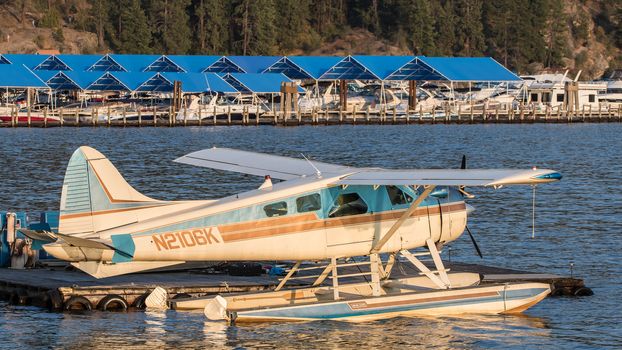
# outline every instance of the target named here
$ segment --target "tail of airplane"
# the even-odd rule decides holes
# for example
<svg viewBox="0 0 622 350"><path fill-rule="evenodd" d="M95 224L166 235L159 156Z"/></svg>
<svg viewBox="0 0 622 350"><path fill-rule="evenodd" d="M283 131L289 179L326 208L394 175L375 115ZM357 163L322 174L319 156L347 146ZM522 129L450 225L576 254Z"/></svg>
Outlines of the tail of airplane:
<svg viewBox="0 0 622 350"><path fill-rule="evenodd" d="M91 147L83 146L75 151L70 160L66 171L61 195L59 232L68 235L86 238L99 238L98 232L115 227L137 222L138 219L134 213L138 209L166 203L158 201L141 194L128 184L111 162L101 153Z"/></svg>

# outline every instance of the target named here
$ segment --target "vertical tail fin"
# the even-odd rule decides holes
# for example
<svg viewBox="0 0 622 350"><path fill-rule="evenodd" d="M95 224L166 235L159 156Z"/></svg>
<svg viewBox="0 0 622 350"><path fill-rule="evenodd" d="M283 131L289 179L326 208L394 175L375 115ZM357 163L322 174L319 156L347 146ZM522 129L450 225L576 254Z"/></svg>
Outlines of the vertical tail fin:
<svg viewBox="0 0 622 350"><path fill-rule="evenodd" d="M93 148L82 146L73 153L68 165L63 183L60 207L60 215L59 232L68 235L83 237L98 237L97 232L135 222L138 218L133 214L133 210L164 203L143 195L129 185L110 161L102 154ZM114 220L111 220L110 214L114 214Z"/></svg>

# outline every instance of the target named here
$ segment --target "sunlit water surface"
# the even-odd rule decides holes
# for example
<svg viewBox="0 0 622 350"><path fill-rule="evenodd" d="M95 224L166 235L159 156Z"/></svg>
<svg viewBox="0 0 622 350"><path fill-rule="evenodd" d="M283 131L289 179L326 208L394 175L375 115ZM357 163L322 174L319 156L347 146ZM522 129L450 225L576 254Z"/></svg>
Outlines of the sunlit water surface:
<svg viewBox="0 0 622 350"><path fill-rule="evenodd" d="M622 246L622 188L622 124L588 124L583 125L467 125L298 127L294 128L260 127L129 128L0 129L0 168L3 173L0 197L0 210L24 210L33 213L57 209L66 164L72 152L80 145L93 146L109 157L133 186L149 196L164 199L213 198L257 187L263 181L257 177L215 171L172 163L173 159L186 153L216 145L299 157L300 152L313 159L349 165L409 168L457 168L462 154L466 154L470 168L512 167L527 168L534 166L556 169L565 174L562 182L538 187L536 207L536 239L531 239L531 188L511 187L497 190L470 188L477 198L469 202L477 208L469 222L483 251L485 264L544 272L569 274L569 263L574 263L574 274L584 278L596 295L582 298L548 298L521 316L472 316L456 318L401 318L361 324L349 324L336 322L274 323L232 326L207 322L200 313L169 312L93 313L83 315L52 313L34 307L18 307L0 303L0 348L7 348L315 348L533 348L622 348ZM452 260L478 262L468 237L464 236L452 244Z"/></svg>

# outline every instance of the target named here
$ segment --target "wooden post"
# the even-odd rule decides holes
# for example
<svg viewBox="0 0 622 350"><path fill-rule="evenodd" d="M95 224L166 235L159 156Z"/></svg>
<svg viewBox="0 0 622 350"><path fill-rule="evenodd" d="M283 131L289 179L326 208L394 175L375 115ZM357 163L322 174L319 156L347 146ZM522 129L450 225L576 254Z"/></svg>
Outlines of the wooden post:
<svg viewBox="0 0 622 350"><path fill-rule="evenodd" d="M410 79L409 84L409 94L408 107L408 111L415 110L416 110L417 105L416 86L416 81Z"/></svg>
<svg viewBox="0 0 622 350"><path fill-rule="evenodd" d="M354 105L353 108L352 114L353 120L353 124L356 124L356 113L357 105Z"/></svg>
<svg viewBox="0 0 622 350"><path fill-rule="evenodd" d="M123 122L123 126L125 127L127 122L126 117L126 108L127 107L123 106L122 113Z"/></svg>
<svg viewBox="0 0 622 350"><path fill-rule="evenodd" d="M257 105L256 112L256 125L257 125L261 124L259 122L260 109L259 105ZM300 120L300 115L299 117L299 122Z"/></svg>
<svg viewBox="0 0 622 350"><path fill-rule="evenodd" d="M64 124L64 117L63 110L61 107L59 110L59 116L61 128Z"/></svg>
<svg viewBox="0 0 622 350"><path fill-rule="evenodd" d="M422 122L423 118L423 112L422 105L419 105L419 122Z"/></svg>
<svg viewBox="0 0 622 350"><path fill-rule="evenodd" d="M532 102L531 111L532 109L532 118L535 123L536 117L536 111L535 106Z"/></svg>
<svg viewBox="0 0 622 350"><path fill-rule="evenodd" d="M91 122L93 126L95 126L97 122L96 119L96 111L97 110L93 109L91 111Z"/></svg>
<svg viewBox="0 0 622 350"><path fill-rule="evenodd" d="M79 115L77 110L76 109L74 113L76 126L80 125L79 124Z"/></svg>
<svg viewBox="0 0 622 350"><path fill-rule="evenodd" d="M341 108L340 109L344 111L347 109L347 98L348 94L347 87L347 81L345 80L340 80L340 104Z"/></svg>
<svg viewBox="0 0 622 350"><path fill-rule="evenodd" d="M368 104L366 112L366 122L369 123L370 117L370 107Z"/></svg>
<svg viewBox="0 0 622 350"><path fill-rule="evenodd" d="M109 104L107 107L107 125L110 126L111 124L111 112Z"/></svg>
<svg viewBox="0 0 622 350"><path fill-rule="evenodd" d="M497 103L495 110L495 118L498 123L499 117L499 106Z"/></svg>
<svg viewBox="0 0 622 350"><path fill-rule="evenodd" d="M44 114L44 127L47 128L48 120L48 109L49 108L45 107L43 112Z"/></svg>
<svg viewBox="0 0 622 350"><path fill-rule="evenodd" d="M153 106L153 125L156 126L157 126L157 107L155 106Z"/></svg>
<svg viewBox="0 0 622 350"><path fill-rule="evenodd" d="M460 122L461 118L461 108L462 104L460 104L462 103L458 104L458 122Z"/></svg>
<svg viewBox="0 0 622 350"><path fill-rule="evenodd" d="M227 117L228 125L231 125L231 107L232 106L228 105Z"/></svg>
<svg viewBox="0 0 622 350"><path fill-rule="evenodd" d="M217 123L217 108L215 105L213 108L213 124L216 125Z"/></svg>
<svg viewBox="0 0 622 350"><path fill-rule="evenodd" d="M27 94L27 126L30 127L31 125L31 89L29 88L26 90Z"/></svg>
<svg viewBox="0 0 622 350"><path fill-rule="evenodd" d="M393 124L397 123L396 122L397 115L396 114L396 108L394 105L392 115L393 120Z"/></svg>
<svg viewBox="0 0 622 350"><path fill-rule="evenodd" d="M184 126L187 126L187 108L186 104L184 104L183 109L183 120Z"/></svg>
<svg viewBox="0 0 622 350"><path fill-rule="evenodd" d="M142 126L142 117L141 108L139 107L137 108L138 118L138 125L139 127Z"/></svg>

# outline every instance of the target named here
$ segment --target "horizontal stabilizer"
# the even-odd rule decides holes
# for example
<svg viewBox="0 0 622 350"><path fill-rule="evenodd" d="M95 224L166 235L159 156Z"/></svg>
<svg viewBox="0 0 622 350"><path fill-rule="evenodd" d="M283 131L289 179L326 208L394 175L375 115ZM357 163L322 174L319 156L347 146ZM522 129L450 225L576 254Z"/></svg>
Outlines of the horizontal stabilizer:
<svg viewBox="0 0 622 350"><path fill-rule="evenodd" d="M175 162L220 170L238 172L253 175L262 176L269 175L273 178L283 180L288 180L316 174L315 166L322 174L345 174L356 170L356 168L313 161L310 162L306 160L260 153L224 148L215 148L197 151L186 155L176 159Z"/></svg>
<svg viewBox="0 0 622 350"><path fill-rule="evenodd" d="M104 278L144 271L148 271L160 268L172 266L186 263L183 261L141 261L110 264L99 261L87 261L85 262L72 262L71 264L75 267L83 271L96 278Z"/></svg>

